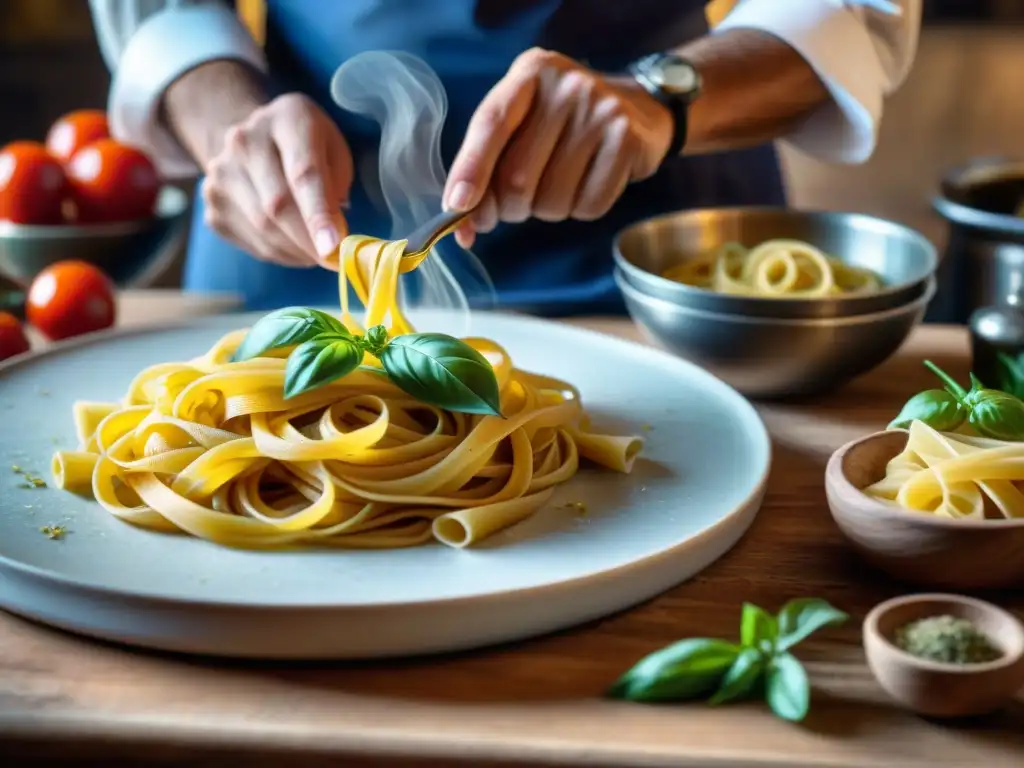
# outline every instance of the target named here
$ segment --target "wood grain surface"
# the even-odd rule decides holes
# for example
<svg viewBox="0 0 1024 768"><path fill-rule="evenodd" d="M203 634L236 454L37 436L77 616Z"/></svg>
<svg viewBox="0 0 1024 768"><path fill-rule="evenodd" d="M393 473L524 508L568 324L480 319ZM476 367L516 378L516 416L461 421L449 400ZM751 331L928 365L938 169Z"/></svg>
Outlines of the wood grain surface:
<svg viewBox="0 0 1024 768"><path fill-rule="evenodd" d="M759 407L775 441L773 470L765 505L749 533L726 557L690 581L637 608L579 628L517 644L451 656L374 663L301 665L230 663L139 652L84 640L0 613L0 759L2 765L318 766L323 765L396 766L674 766L773 768L805 766L1021 766L1024 753L1024 697L995 717L968 723L934 723L903 712L884 695L865 666L858 623L875 603L915 589L883 578L852 555L829 517L823 490L824 463L836 446L885 424L909 393L932 383L919 361L926 356L958 376L967 372L967 340L962 329L934 326L920 329L894 359L829 399ZM775 610L789 597L823 596L856 617L847 627L823 632L798 649L814 685L812 712L801 726L780 722L756 702L711 709L702 705L647 706L602 700L600 693L639 657L683 636L735 636L741 603L746 599ZM622 320L592 320L581 323L595 330L637 339L634 328ZM1024 610L1024 591L987 596L1020 615Z"/></svg>

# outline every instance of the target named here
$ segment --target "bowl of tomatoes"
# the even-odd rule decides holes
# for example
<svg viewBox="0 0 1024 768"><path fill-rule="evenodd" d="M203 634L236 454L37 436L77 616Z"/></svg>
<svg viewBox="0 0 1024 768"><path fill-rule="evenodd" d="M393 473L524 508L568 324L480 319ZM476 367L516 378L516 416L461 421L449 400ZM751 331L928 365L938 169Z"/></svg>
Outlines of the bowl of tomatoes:
<svg viewBox="0 0 1024 768"><path fill-rule="evenodd" d="M155 165L143 151L112 138L104 111L82 109L64 116L51 127L44 142L21 140L0 148L0 274L26 286L47 267L69 259L95 264L119 287L143 284L163 268L180 248L187 233L189 200L184 190L162 182Z"/></svg>

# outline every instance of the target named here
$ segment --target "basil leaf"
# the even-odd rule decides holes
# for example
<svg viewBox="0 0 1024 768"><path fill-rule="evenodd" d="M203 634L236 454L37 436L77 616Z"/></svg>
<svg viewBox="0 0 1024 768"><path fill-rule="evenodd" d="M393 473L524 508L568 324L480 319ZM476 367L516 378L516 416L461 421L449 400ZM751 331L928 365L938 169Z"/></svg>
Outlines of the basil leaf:
<svg viewBox="0 0 1024 768"><path fill-rule="evenodd" d="M985 436L996 439L1010 441L1024 441L1024 402L1013 396L996 390L980 390L978 400L972 407L969 420L978 432Z"/></svg>
<svg viewBox="0 0 1024 768"><path fill-rule="evenodd" d="M810 685L804 666L790 653L781 653L773 659L768 670L766 680L766 699L773 712L782 719L797 722L803 720L808 711L810 702Z"/></svg>
<svg viewBox="0 0 1024 768"><path fill-rule="evenodd" d="M258 357L273 349L297 345L308 341L321 334L328 333L351 336L341 321L322 311L303 307L287 307L270 313L261 318L250 330L234 354L233 359L237 361L243 361Z"/></svg>
<svg viewBox="0 0 1024 768"><path fill-rule="evenodd" d="M714 690L740 654L739 646L724 641L704 638L692 638L677 642L642 659L622 676L607 692L611 697L636 701L657 701L686 700L703 696Z"/></svg>
<svg viewBox="0 0 1024 768"><path fill-rule="evenodd" d="M391 340L377 356L394 384L411 396L423 402L451 411L500 416L500 396L497 380L492 366L482 355L463 341L448 335L436 333L419 333L399 336Z"/></svg>
<svg viewBox="0 0 1024 768"><path fill-rule="evenodd" d="M743 603L741 619L741 644L746 647L760 648L769 652L774 646L774 642L777 634L777 624L774 617L759 607L750 603Z"/></svg>
<svg viewBox="0 0 1024 768"><path fill-rule="evenodd" d="M362 361L363 354L358 342L349 335L330 333L320 335L313 339L305 342L292 351L286 363L284 390L285 398L290 398L337 380L356 369Z"/></svg>
<svg viewBox="0 0 1024 768"><path fill-rule="evenodd" d="M765 666L765 657L760 651L754 648L747 648L741 652L724 677L717 691L709 700L709 704L716 705L737 699L749 694L760 678Z"/></svg>
<svg viewBox="0 0 1024 768"><path fill-rule="evenodd" d="M967 415L966 411L949 391L935 389L923 391L910 398L895 419L888 425L888 429L908 429L912 421L918 420L939 431L953 431L962 424Z"/></svg>
<svg viewBox="0 0 1024 768"><path fill-rule="evenodd" d="M778 629L779 635L776 646L778 652L786 651L804 640L817 630L829 626L836 626L845 622L850 617L825 601L817 598L801 598L788 601L778 613Z"/></svg>
<svg viewBox="0 0 1024 768"><path fill-rule="evenodd" d="M997 363L999 368L998 383L998 388L1008 393L1019 397L1024 396L1024 355L1019 355L1015 357L1000 351L997 355Z"/></svg>

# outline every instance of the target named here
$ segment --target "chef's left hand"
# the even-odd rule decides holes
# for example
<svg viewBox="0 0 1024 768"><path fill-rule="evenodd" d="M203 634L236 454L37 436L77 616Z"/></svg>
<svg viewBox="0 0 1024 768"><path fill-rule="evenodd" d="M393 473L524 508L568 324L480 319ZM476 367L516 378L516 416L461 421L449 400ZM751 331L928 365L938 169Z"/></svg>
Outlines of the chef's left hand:
<svg viewBox="0 0 1024 768"><path fill-rule="evenodd" d="M629 183L649 177L658 168L671 142L673 126L670 111L629 78L608 78L559 53L533 48L518 57L505 76L486 96L471 119L464 142L451 167L444 198L446 209L477 211L455 234L462 247L470 247L477 232L489 232L499 222L520 222L532 217L548 221L599 219L611 208Z"/></svg>

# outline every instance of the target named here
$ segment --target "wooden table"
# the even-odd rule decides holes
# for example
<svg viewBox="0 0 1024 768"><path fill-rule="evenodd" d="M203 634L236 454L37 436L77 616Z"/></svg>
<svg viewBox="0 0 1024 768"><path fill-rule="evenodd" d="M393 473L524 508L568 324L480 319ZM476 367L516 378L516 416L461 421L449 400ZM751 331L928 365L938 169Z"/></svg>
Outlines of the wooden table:
<svg viewBox="0 0 1024 768"><path fill-rule="evenodd" d="M653 707L602 700L599 695L616 676L641 656L685 635L734 636L744 599L774 610L789 597L824 596L859 619L878 601L911 590L876 574L850 553L829 517L822 486L823 466L830 452L845 441L883 426L909 393L932 383L919 361L927 356L958 375L966 375L966 336L960 328L920 328L897 357L827 401L759 408L774 438L774 466L765 505L747 536L722 560L692 580L635 609L583 627L510 646L440 658L372 663L302 665L230 663L137 652L74 637L0 614L0 755L3 765L239 765L480 766L491 765L771 767L822 766L956 766L960 768L1024 765L1024 698L993 719L956 727L928 722L901 711L880 690L864 665L858 622L817 636L799 648L815 687L811 714L802 726L780 722L756 702L713 709L700 705ZM599 331L635 338L632 327L619 319L582 322ZM127 300L122 321L137 322L142 307L152 322L155 302ZM996 596L1002 605L1024 612L1024 592ZM169 299L163 303L175 315L181 305Z"/></svg>

